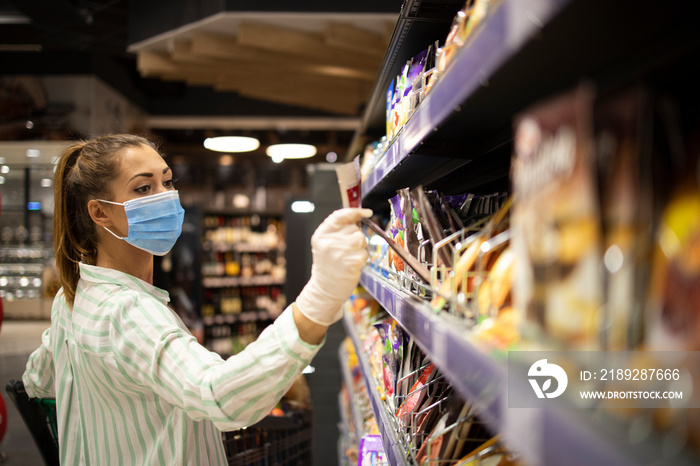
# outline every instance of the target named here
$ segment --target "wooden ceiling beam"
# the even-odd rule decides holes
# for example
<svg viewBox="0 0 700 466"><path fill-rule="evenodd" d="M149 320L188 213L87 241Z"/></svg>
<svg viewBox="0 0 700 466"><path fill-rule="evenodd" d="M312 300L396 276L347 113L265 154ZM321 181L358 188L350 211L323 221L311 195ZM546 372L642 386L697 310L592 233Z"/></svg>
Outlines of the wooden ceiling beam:
<svg viewBox="0 0 700 466"><path fill-rule="evenodd" d="M358 52L366 55L370 55L378 59L383 58L385 50L387 46L387 40L383 35L371 32L346 23L329 23L326 28L323 34L325 44L331 47Z"/></svg>
<svg viewBox="0 0 700 466"><path fill-rule="evenodd" d="M376 71L379 66L381 59L371 55L361 54L356 51L342 50L326 45L322 34L304 32L263 23L245 22L240 22L238 34L238 43L253 48L286 53L291 55L313 59L332 66L340 66Z"/></svg>
<svg viewBox="0 0 700 466"><path fill-rule="evenodd" d="M326 74L316 74L292 68L261 63L240 63L236 64L213 59L197 57L183 52L184 47L176 47L174 53L178 61L162 53L146 52L139 52L137 60L138 69L144 76L155 77L166 74L171 76L192 74L200 76L209 74L213 77L224 75L234 79L254 80L258 82L265 82L271 85L275 85L288 82L293 82L305 87L323 85L334 86L339 88L350 87L370 88L371 84L364 80Z"/></svg>
<svg viewBox="0 0 700 466"><path fill-rule="evenodd" d="M193 35L189 52L196 56L207 57L213 59L223 59L235 62L272 63L276 65L283 65L310 73L357 79L373 82L376 78L376 68L368 67L359 68L342 65L336 60L332 63L327 63L319 59L307 59L301 60L295 56L242 45L232 36L198 33Z"/></svg>

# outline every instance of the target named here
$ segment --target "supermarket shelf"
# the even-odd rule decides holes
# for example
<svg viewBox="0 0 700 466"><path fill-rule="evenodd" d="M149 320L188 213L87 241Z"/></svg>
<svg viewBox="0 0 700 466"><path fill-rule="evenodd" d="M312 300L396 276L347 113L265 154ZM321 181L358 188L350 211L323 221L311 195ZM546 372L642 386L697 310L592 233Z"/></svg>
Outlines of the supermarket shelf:
<svg viewBox="0 0 700 466"><path fill-rule="evenodd" d="M362 435L362 430L360 429L363 425L363 420L357 410L357 406L355 402L355 395L352 375L347 363L348 363L349 356L348 355L341 344L339 351L339 358L344 382L347 389L350 401L350 408L352 417L351 421L353 424L355 432L355 439L358 444Z"/></svg>
<svg viewBox="0 0 700 466"><path fill-rule="evenodd" d="M230 277L205 277L203 280L203 286L206 288L221 288L232 287L255 286L281 286L285 284L285 281L269 276L255 276L250 278Z"/></svg>
<svg viewBox="0 0 700 466"><path fill-rule="evenodd" d="M465 338L470 331L466 324L451 316L434 314L426 301L400 290L367 267L364 267L360 283L416 341L423 350L440 369L465 399L473 400L480 404L480 411L483 418L492 425L497 425L500 415L500 402L507 375L505 370L488 356L476 348Z"/></svg>
<svg viewBox="0 0 700 466"><path fill-rule="evenodd" d="M209 245L205 244L204 248L206 251L225 252L257 253L283 252L283 248L279 246L272 246L265 244L243 243L233 243L229 244L211 244Z"/></svg>
<svg viewBox="0 0 700 466"><path fill-rule="evenodd" d="M428 47L437 38L443 38L447 36L453 19L457 11L465 5L463 0L406 0L403 4L396 24L391 37L376 80L370 93L365 111L362 116L358 130L355 134L349 148L349 154L353 156L362 151L361 143L363 135L370 133L377 139L383 135L384 128L386 92L391 81L399 74L406 61Z"/></svg>
<svg viewBox="0 0 700 466"><path fill-rule="evenodd" d="M367 267L364 267L361 278L361 284L417 342L421 348L441 370L461 396L475 404L483 420L496 432L504 433L510 445L534 465L607 465L664 464L659 445L630 445L624 437L624 429L615 430L615 421L607 418L604 425L592 422L582 410L557 408L547 409L507 409L507 390L508 384L506 364L495 359L468 341L469 330L466 325L450 315L434 313L426 302L406 292L400 290ZM523 426L534 423L540 430L535 439L523 431ZM682 458L674 458L674 464L686 464ZM658 457L658 463L650 463L648 459ZM522 390L532 389L523 382Z"/></svg>
<svg viewBox="0 0 700 466"><path fill-rule="evenodd" d="M246 311L236 314L218 314L214 316L207 316L203 317L203 323L207 326L228 324L232 324L240 322L256 322L262 320L272 320L271 314L266 310L257 310L255 311Z"/></svg>
<svg viewBox="0 0 700 466"><path fill-rule="evenodd" d="M480 88L484 86L488 78L523 45L555 14L570 0L504 0L487 19L471 42L460 49L449 69L440 79L389 147L385 156L377 165L364 182L362 188L363 195L369 194L403 162L439 127L453 114L460 111L460 106ZM410 166L402 167L405 175L409 173L420 174L421 178L438 176L452 172L468 163L469 159L455 159L450 153L450 157L428 156L426 160L412 160Z"/></svg>
<svg viewBox="0 0 700 466"><path fill-rule="evenodd" d="M483 186L496 180L507 182L513 117L532 103L570 88L583 80L590 81L601 95L635 79L647 78L673 59L688 53L698 46L700 34L681 0L668 0L662 7L648 0L502 0L501 4L484 20L475 36L458 51L448 70L439 80L387 150L386 158L381 160L363 183L363 205L373 208L385 204L398 188L420 184L448 190L443 180L455 177L462 180L462 189ZM422 39L425 45L445 38L426 35ZM375 121L376 130L366 129L367 138L374 134L385 122ZM625 34L620 36L618 24L625 24ZM595 24L595 34L591 33L591 24Z"/></svg>
<svg viewBox="0 0 700 466"><path fill-rule="evenodd" d="M338 446L337 450L338 454L338 465L342 465L344 466L349 465L349 461L345 453L348 449L352 447L354 442L349 431L349 424L350 420L347 419L347 416L343 408L343 396L342 392L339 392L338 397L338 404L340 412L340 433L338 441Z"/></svg>
<svg viewBox="0 0 700 466"><path fill-rule="evenodd" d="M408 457L399 443L395 420L389 417L391 416L384 404L378 397L378 387L366 355L363 352L363 346L356 332L349 313L345 313L344 324L347 333L350 337L356 349L361 373L366 386L372 409L374 413L379 431L381 436L388 462L392 466L406 465L411 464L404 459Z"/></svg>

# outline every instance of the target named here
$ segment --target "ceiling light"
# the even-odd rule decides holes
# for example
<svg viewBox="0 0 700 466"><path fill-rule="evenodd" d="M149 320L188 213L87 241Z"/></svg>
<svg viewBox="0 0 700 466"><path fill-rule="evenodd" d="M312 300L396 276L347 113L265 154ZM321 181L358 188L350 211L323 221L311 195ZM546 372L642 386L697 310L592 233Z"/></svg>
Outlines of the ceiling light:
<svg viewBox="0 0 700 466"><path fill-rule="evenodd" d="M219 165L224 166L229 166L233 165L234 161L233 157L230 155L222 155L219 160Z"/></svg>
<svg viewBox="0 0 700 466"><path fill-rule="evenodd" d="M5 165L4 164L1 168L0 166L0 173L4 174L8 174L10 171L10 170L9 166Z"/></svg>
<svg viewBox="0 0 700 466"><path fill-rule="evenodd" d="M281 163L283 160L284 162L284 157L280 155L272 155L271 157L273 162L276 163Z"/></svg>
<svg viewBox="0 0 700 466"><path fill-rule="evenodd" d="M36 149L27 149L26 152L26 156L31 158L35 158L39 157L41 153L40 150Z"/></svg>
<svg viewBox="0 0 700 466"><path fill-rule="evenodd" d="M247 195L238 193L240 194L235 194L233 197L233 206L240 209L246 209L249 207L250 203L250 199Z"/></svg>
<svg viewBox="0 0 700 466"><path fill-rule="evenodd" d="M0 176L0 185L5 184L6 179L4 178L6 177Z"/></svg>
<svg viewBox="0 0 700 466"><path fill-rule="evenodd" d="M330 163L333 163L337 161L338 157L336 152L331 151L326 154L326 161Z"/></svg>
<svg viewBox="0 0 700 466"><path fill-rule="evenodd" d="M256 138L237 136L224 136L220 137L208 138L204 141L204 147L210 150L222 152L249 152L255 150L260 146L260 142Z"/></svg>
<svg viewBox="0 0 700 466"><path fill-rule="evenodd" d="M52 183L52 180L49 178L45 178L41 179L41 186L44 187L51 187Z"/></svg>
<svg viewBox="0 0 700 466"><path fill-rule="evenodd" d="M314 212L315 206L312 202L308 201L294 201L291 205L291 210L296 213L309 213Z"/></svg>
<svg viewBox="0 0 700 466"><path fill-rule="evenodd" d="M267 147L266 154L271 157L281 157L285 159L295 159L308 158L314 156L317 151L315 146L306 144L278 144Z"/></svg>

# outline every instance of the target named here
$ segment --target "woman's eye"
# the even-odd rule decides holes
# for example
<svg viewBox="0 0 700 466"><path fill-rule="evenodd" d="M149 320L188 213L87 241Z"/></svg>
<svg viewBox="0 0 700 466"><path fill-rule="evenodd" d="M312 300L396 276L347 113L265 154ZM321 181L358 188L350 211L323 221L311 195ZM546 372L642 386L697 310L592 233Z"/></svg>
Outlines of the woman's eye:
<svg viewBox="0 0 700 466"><path fill-rule="evenodd" d="M163 182L163 186L167 188L173 188L175 183L175 180L173 179L171 179Z"/></svg>
<svg viewBox="0 0 700 466"><path fill-rule="evenodd" d="M135 189L136 192L141 194L145 194L149 192L150 188L150 185L145 185Z"/></svg>

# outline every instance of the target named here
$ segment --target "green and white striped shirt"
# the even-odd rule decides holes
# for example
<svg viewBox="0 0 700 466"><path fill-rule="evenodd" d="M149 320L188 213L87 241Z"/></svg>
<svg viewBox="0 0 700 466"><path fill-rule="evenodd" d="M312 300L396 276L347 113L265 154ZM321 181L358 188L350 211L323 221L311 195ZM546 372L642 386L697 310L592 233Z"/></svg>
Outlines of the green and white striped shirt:
<svg viewBox="0 0 700 466"><path fill-rule="evenodd" d="M29 397L56 397L61 464L69 465L226 465L220 431L231 430L254 423L268 414L320 348L300 340L290 307L251 344L242 352L225 360L198 344L175 313L166 305L169 301L168 293L132 276L114 270L82 264L73 309L68 308L61 290L54 301L50 328L43 333L41 346L30 356L23 379Z"/></svg>

